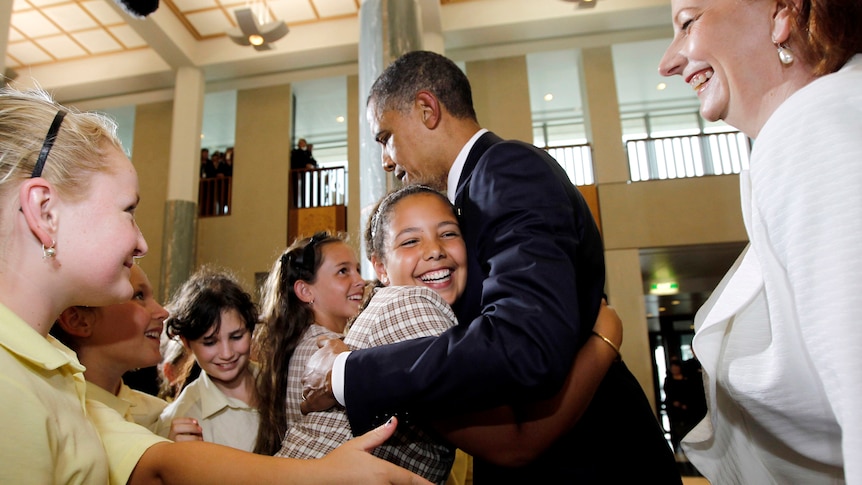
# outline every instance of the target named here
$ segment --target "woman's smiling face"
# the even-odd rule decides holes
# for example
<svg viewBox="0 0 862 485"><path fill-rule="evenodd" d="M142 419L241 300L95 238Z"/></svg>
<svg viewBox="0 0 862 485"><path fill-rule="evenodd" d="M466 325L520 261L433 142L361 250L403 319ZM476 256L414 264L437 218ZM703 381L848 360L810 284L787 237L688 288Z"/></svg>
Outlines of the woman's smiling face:
<svg viewBox="0 0 862 485"><path fill-rule="evenodd" d="M781 84L781 66L775 47L772 42L776 4L773 0L672 0L674 38L660 62L659 71L664 76L680 75L696 92L701 104L700 114L709 121L723 120L749 134L756 133L774 109L769 95Z"/></svg>

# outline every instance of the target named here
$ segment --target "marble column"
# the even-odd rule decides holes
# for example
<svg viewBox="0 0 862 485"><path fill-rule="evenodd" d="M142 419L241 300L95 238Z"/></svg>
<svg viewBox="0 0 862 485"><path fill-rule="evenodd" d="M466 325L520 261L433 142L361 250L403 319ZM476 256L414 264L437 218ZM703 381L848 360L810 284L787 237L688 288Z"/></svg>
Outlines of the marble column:
<svg viewBox="0 0 862 485"><path fill-rule="evenodd" d="M397 182L391 174L387 174L382 170L380 148L375 141L366 117L366 101L372 85L377 78L390 63L404 53L423 49L422 17L432 12L422 12L422 8L429 9L429 2L424 2L421 9L418 0L365 0L360 7L359 72L358 109L359 121L359 170L360 190L358 200L360 208L360 228L363 228L372 208L379 198L394 187ZM374 271L364 257L363 262L363 277L370 278L374 277ZM351 205L358 199L351 196ZM364 243L359 254L364 254Z"/></svg>

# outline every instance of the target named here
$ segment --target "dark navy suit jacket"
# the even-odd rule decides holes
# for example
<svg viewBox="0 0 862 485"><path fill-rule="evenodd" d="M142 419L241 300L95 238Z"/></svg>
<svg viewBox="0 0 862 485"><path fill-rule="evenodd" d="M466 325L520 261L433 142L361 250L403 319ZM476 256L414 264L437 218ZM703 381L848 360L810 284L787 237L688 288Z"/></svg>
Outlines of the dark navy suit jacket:
<svg viewBox="0 0 862 485"><path fill-rule="evenodd" d="M483 134L472 148L459 180L455 203L468 253L468 286L455 308L460 324L437 338L420 339L351 353L347 361L345 375L346 408L354 434L361 434L393 414L412 420L425 420L503 404L516 405L552 396L560 389L578 350L589 335L598 313L604 287L604 258L600 235L587 205L558 163L544 151L523 142L502 140L492 133ZM555 479L575 473L580 483L590 483L590 474L606 462L596 463L594 430L577 432L573 430L538 461L536 465L516 470L532 483L541 476ZM633 407L638 425L627 431L639 446L664 447L663 458L674 462L644 394L623 364L613 367L604 381L625 383L625 395L609 395L607 400L630 414ZM486 483L513 480L515 471L476 463L476 479ZM631 425L631 417L616 415L618 408L596 417L612 430ZM582 459L571 456L575 444ZM624 404L618 398L635 399ZM640 470L637 477L643 479L645 470Z"/></svg>

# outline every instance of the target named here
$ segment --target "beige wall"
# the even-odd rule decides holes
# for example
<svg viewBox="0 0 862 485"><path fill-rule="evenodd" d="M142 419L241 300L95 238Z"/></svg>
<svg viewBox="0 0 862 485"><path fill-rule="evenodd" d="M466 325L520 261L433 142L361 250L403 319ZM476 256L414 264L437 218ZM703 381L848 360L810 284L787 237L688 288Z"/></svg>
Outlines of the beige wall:
<svg viewBox="0 0 862 485"><path fill-rule="evenodd" d="M606 249L663 247L671 246L743 241L747 239L740 212L739 185L738 175L721 176L651 181L632 183L601 184L598 189Z"/></svg>
<svg viewBox="0 0 862 485"><path fill-rule="evenodd" d="M164 208L167 195L167 174L169 169L172 110L173 102L167 101L136 106L132 161L138 173L139 179L141 202L136 212L136 219L141 230L147 241L149 248L148 254L140 260L140 264L153 284L156 295L160 294L159 281L162 252L162 241L164 226Z"/></svg>
<svg viewBox="0 0 862 485"><path fill-rule="evenodd" d="M496 59L470 62L466 63L466 73L473 89L474 106L480 124L505 139L516 139L532 143L533 139L526 56L518 56Z"/></svg>
<svg viewBox="0 0 862 485"><path fill-rule="evenodd" d="M254 273L269 270L274 260L287 245L288 179L290 147L289 139L291 114L291 86L284 85L272 87L239 91L237 97L237 111L231 216L201 218L198 223L197 264L209 263L233 270L250 289L254 284Z"/></svg>

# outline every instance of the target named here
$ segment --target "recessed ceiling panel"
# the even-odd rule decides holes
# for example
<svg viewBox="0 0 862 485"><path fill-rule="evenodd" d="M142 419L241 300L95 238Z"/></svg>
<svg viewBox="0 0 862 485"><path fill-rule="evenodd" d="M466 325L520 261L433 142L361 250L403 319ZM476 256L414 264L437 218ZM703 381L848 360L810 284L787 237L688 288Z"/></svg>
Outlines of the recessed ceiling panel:
<svg viewBox="0 0 862 485"><path fill-rule="evenodd" d="M78 4L65 4L43 9L42 12L46 16L62 29L68 31L74 31L88 29L97 27L98 25L91 15Z"/></svg>
<svg viewBox="0 0 862 485"><path fill-rule="evenodd" d="M30 11L24 11L16 13L12 16L11 22L13 26L20 30L24 35L31 38L57 34L61 31L43 15L37 11L32 10Z"/></svg>
<svg viewBox="0 0 862 485"><path fill-rule="evenodd" d="M218 34L222 34L233 26L222 10L210 10L197 13L188 14L187 18L192 25L201 36L209 36Z"/></svg>
<svg viewBox="0 0 862 485"><path fill-rule="evenodd" d="M19 65L27 65L46 62L53 60L46 52L34 44L29 42L21 43L9 44L7 49L9 56L18 61L17 63L13 63L8 67L16 67Z"/></svg>
<svg viewBox="0 0 862 485"><path fill-rule="evenodd" d="M147 44L129 25L125 24L109 28L109 31L127 48L132 48L145 47Z"/></svg>
<svg viewBox="0 0 862 485"><path fill-rule="evenodd" d="M65 3L69 0L28 0L31 5L38 7L42 7L60 4Z"/></svg>
<svg viewBox="0 0 862 485"><path fill-rule="evenodd" d="M354 0L314 0L313 2L318 14L322 18L340 16L358 13L358 9Z"/></svg>
<svg viewBox="0 0 862 485"><path fill-rule="evenodd" d="M103 0L93 0L82 2L82 6L100 23L106 25L110 25L124 23L124 19L116 10Z"/></svg>
<svg viewBox="0 0 862 485"><path fill-rule="evenodd" d="M172 2L180 11L185 12L208 9L218 8L218 3L214 0L172 0ZM230 2L222 2L226 4Z"/></svg>
<svg viewBox="0 0 862 485"><path fill-rule="evenodd" d="M81 32L70 34L87 50L94 54L112 52L124 49L119 43L104 30L93 30L89 31Z"/></svg>
<svg viewBox="0 0 862 485"><path fill-rule="evenodd" d="M283 20L289 24L295 22L300 22L314 20L316 17L310 1L306 0L274 0L267 3L277 19Z"/></svg>
<svg viewBox="0 0 862 485"><path fill-rule="evenodd" d="M49 52L51 56L57 59L68 59L86 56L89 53L76 43L70 41L66 35L59 35L50 37L40 38L36 43L46 51Z"/></svg>
<svg viewBox="0 0 862 485"><path fill-rule="evenodd" d="M15 28L10 28L9 31L9 39L8 37L9 42L12 42L22 40L26 38Z"/></svg>

